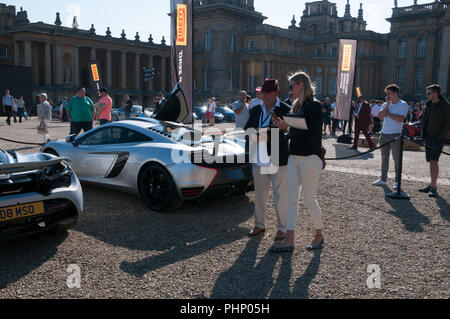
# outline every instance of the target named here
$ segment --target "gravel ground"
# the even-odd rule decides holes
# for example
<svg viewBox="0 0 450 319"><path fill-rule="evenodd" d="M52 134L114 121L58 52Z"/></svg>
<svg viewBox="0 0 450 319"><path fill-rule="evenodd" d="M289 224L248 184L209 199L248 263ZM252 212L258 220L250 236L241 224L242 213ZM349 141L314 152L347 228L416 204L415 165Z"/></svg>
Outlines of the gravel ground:
<svg viewBox="0 0 450 319"><path fill-rule="evenodd" d="M271 192L268 203L266 236L250 239L245 236L253 224L254 192L240 197L210 199L202 203L187 203L180 210L167 214L159 214L149 211L140 197L84 185L85 212L75 229L62 233L0 242L0 298L157 298L296 298L450 298L449 266L450 204L450 160L446 157L442 162L440 197L433 199L417 192L427 175L423 152L406 152L405 178L403 189L412 196L410 201L389 200L385 195L389 188L376 188L369 186L379 171L379 153L357 160L334 163L323 173L318 198L324 215L326 244L323 250L310 253L304 249L313 236L311 220L306 210L301 208L295 252L276 255L267 252L273 244L276 228L276 216ZM33 120L10 128L0 124L0 136L25 141L40 142L40 137L35 134L37 122ZM381 288L368 288L368 265L379 265L381 277ZM71 274L67 267L74 264L80 268L81 288L68 288L67 281ZM67 123L54 122L49 130L53 138L63 138L68 132ZM0 141L0 146L7 149L20 149L24 152L34 152L37 148ZM327 139L325 143L330 157L334 155L335 140Z"/></svg>

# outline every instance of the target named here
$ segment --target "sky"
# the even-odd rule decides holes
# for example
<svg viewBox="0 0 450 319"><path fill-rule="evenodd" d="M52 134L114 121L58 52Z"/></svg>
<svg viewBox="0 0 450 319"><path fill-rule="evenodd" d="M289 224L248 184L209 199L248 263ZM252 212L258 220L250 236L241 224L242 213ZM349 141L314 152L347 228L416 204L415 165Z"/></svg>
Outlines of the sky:
<svg viewBox="0 0 450 319"><path fill-rule="evenodd" d="M22 6L27 11L30 22L40 21L51 24L55 22L56 12L60 12L63 25L71 27L74 16L77 16L80 29L89 30L93 23L98 35L105 35L108 25L114 37L119 37L124 28L128 39L133 40L138 31L142 41L146 41L151 33L155 43L160 43L163 35L170 45L170 18L167 14L170 10L170 0L129 0L125 1L109 0L57 0L0 0L9 5L15 5L18 12ZM294 0L277 0L275 6L273 0L254 0L255 9L268 18L265 23L284 28L288 27L294 14L298 24L306 3L314 1ZM350 0L352 16L357 17L360 3L363 3L364 17L368 24L366 29L381 33L389 33L390 24L384 19L391 16L394 5L394 0ZM330 0L337 4L338 16L344 16L346 0ZM414 0L398 0L399 7L413 5ZM432 2L435 0L418 0L419 4Z"/></svg>
<svg viewBox="0 0 450 319"><path fill-rule="evenodd" d="M314 0L305 1L291 0L278 0L275 2L272 0L254 0L254 5L256 10L268 18L264 23L284 28L288 28L291 22L293 14L298 24L305 8L305 3L310 2L314 2ZM351 10L351 16L357 17L361 2L363 4L364 18L367 23L367 30L374 31L380 33L390 33L390 23L384 19L391 17L394 6L394 0L350 0ZM338 17L344 16L345 10L346 0L331 0L329 1L337 4ZM405 7L415 4L413 0L398 0L398 7ZM434 2L434 0L418 0L418 4L421 4Z"/></svg>
<svg viewBox="0 0 450 319"><path fill-rule="evenodd" d="M146 43L151 33L155 43L160 43L163 35L169 45L170 43L170 18L167 14L170 12L170 0L129 0L125 1L109 0L27 0L0 0L0 2L16 6L16 11L20 11L20 7L27 11L30 22L34 23L40 21L53 25L56 18L56 12L59 12L63 26L71 27L74 15L78 17L79 28L88 31L93 23L97 34L102 35L106 34L107 27L110 27L113 37L120 37L123 28L128 39L133 40L138 31L142 41Z"/></svg>

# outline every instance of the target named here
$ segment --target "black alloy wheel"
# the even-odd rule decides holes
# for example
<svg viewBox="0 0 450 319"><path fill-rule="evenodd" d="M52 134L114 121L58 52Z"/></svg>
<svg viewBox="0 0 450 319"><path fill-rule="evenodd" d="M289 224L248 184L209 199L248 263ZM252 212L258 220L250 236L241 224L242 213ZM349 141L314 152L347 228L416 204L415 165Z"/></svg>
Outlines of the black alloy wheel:
<svg viewBox="0 0 450 319"><path fill-rule="evenodd" d="M154 211L160 213L164 213L179 208L183 203L177 191L176 186L169 172L161 164L151 163L143 170L139 177L139 190L142 197L148 206Z"/></svg>

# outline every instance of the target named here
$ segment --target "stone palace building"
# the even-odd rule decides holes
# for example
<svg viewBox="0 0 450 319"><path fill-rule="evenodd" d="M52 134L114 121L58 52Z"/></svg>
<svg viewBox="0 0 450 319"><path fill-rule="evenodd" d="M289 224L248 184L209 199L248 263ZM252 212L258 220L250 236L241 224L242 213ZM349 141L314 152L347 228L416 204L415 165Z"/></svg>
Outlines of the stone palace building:
<svg viewBox="0 0 450 319"><path fill-rule="evenodd" d="M287 28L281 28L263 23L266 18L262 13L255 11L254 0L194 0L194 31L195 47L194 51L195 97L196 103L202 103L210 97L215 96L223 102L228 102L236 99L239 90L244 89L251 93L268 77L280 79L281 90L288 93L287 74L299 70L303 70L310 74L317 87L317 97L322 98L328 96L335 99L336 92L339 46L339 39L357 39L358 43L355 80L355 87L360 87L361 91L366 97L383 98L385 86L390 83L400 84L402 97L407 100L425 100L425 89L428 84L439 83L443 89L444 94L448 95L450 90L448 78L450 55L450 14L449 1L443 0L419 5L416 0L409 7L398 7L396 0L393 4L392 16L386 19L391 23L391 31L387 34L381 34L366 29L367 24L361 3L357 17L351 16L351 9L348 0L343 17L338 15L336 4L326 0L307 3L298 22L295 15L287 18Z"/></svg>
<svg viewBox="0 0 450 319"><path fill-rule="evenodd" d="M160 44L154 43L151 34L148 40L142 40L138 33L133 40L127 39L124 30L120 38L113 38L108 27L104 35L98 34L93 25L90 30L79 30L75 20L72 28L62 26L60 16L57 12L54 24L49 24L41 22L32 23L28 20L27 13L21 8L17 13L15 7L0 3L0 65L24 66L32 68L33 94L36 95L42 91L47 92L51 101L56 104L64 97L74 96L77 87L82 86L89 88L90 84L89 61L98 61L103 86L107 87L115 105L120 105L124 94L130 95L137 103L142 105L143 88L145 91L145 106L152 105L152 98L159 91L170 92L170 46L167 46L164 36ZM153 66L162 75L157 79L142 86L142 70Z"/></svg>

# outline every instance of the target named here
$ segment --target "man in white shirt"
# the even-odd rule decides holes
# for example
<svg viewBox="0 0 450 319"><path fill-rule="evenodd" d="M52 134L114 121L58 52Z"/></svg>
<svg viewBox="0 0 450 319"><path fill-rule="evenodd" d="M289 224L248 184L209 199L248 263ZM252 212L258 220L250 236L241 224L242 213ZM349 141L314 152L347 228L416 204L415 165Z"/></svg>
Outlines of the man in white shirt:
<svg viewBox="0 0 450 319"><path fill-rule="evenodd" d="M261 105L263 102L261 98L261 87L255 88L256 98L252 99L249 105L249 110L250 110L254 107L258 105Z"/></svg>
<svg viewBox="0 0 450 319"><path fill-rule="evenodd" d="M381 128L381 122L379 118L379 112L381 111L381 107L383 107L377 103L379 101L375 100L372 100L370 103L371 108L372 126L371 132L372 134L376 134L380 132Z"/></svg>
<svg viewBox="0 0 450 319"><path fill-rule="evenodd" d="M392 148L393 159L395 163L395 180L394 189L398 189L398 183L400 175L399 165L400 167L400 141L403 128L403 123L407 117L408 111L408 104L399 98L399 86L392 84L385 88L387 103L383 104L382 108L378 115L380 120L384 120L383 128L382 128L380 140L380 145L383 145L394 140L396 141L381 148L382 160L382 174L380 179L372 184L374 186L386 186L388 176L390 152Z"/></svg>
<svg viewBox="0 0 450 319"><path fill-rule="evenodd" d="M236 130L242 130L247 123L249 118L249 114L250 114L247 102L246 103L247 93L246 91L241 91L239 94L238 100L237 101L233 103L233 111L235 112L236 118Z"/></svg>
<svg viewBox="0 0 450 319"><path fill-rule="evenodd" d="M207 123L209 122L210 127L215 125L215 111L217 106L215 97L214 97L212 98L211 99L209 105L208 103L207 113L206 118L207 116Z"/></svg>

